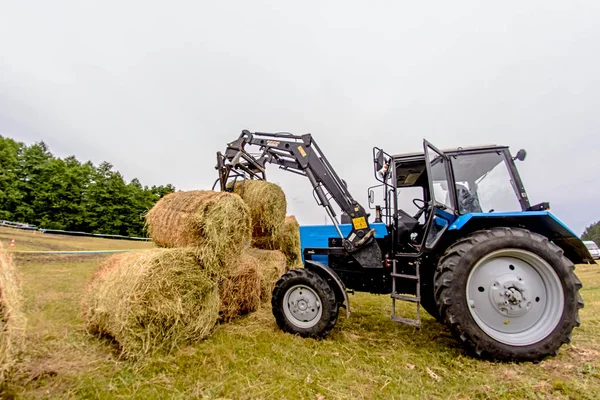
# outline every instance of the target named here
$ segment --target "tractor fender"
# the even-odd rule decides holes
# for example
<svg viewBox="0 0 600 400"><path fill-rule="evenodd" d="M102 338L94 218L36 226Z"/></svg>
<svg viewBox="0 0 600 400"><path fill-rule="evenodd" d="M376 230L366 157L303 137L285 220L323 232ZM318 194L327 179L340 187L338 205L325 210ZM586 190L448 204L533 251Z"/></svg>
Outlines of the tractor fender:
<svg viewBox="0 0 600 400"><path fill-rule="evenodd" d="M564 251L564 255L574 263L595 263L589 252L579 237L554 215L548 211L526 211L524 212L473 213L462 215L453 222L448 230L449 232L458 231L464 235L478 230L504 226L509 227L518 227L526 229L544 236L555 243Z"/></svg>
<svg viewBox="0 0 600 400"><path fill-rule="evenodd" d="M333 288L336 293L344 299L344 306L346 310L346 317L349 318L350 316L350 310L349 299L347 294L345 285L337 274L337 273L327 266L319 262L310 260L305 260L305 268L310 270L322 277L324 279L328 281L332 280L336 284Z"/></svg>

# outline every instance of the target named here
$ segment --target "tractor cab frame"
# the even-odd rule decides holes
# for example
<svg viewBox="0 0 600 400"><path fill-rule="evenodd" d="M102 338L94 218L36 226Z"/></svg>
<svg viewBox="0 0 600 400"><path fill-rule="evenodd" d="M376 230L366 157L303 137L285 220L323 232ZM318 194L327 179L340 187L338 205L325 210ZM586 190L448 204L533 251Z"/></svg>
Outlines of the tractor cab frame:
<svg viewBox="0 0 600 400"><path fill-rule="evenodd" d="M369 208L376 211L376 218L390 227L391 243L391 252L409 255L433 251L440 238L459 216L474 213L514 212L535 210L540 211L549 208L547 202L531 207L523 184L514 161L515 159L524 160L526 154L523 149L513 158L507 146L485 146L453 149L441 151L425 140L423 153L410 153L390 156L378 147L373 149L375 177L381 184L369 188ZM382 190L382 205L374 205L376 188Z"/></svg>

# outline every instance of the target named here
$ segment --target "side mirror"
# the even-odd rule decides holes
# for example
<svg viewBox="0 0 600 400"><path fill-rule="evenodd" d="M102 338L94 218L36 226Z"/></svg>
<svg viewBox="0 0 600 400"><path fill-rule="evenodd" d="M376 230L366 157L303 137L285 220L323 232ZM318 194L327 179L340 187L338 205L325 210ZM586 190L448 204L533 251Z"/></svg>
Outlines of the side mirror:
<svg viewBox="0 0 600 400"><path fill-rule="evenodd" d="M375 161L376 171L377 171L381 170L384 166L385 162L383 151L384 150L379 150L376 155L375 158L374 163Z"/></svg>
<svg viewBox="0 0 600 400"><path fill-rule="evenodd" d="M526 150L522 149L520 149L517 153L513 159L514 160L524 161L526 157L527 153Z"/></svg>
<svg viewBox="0 0 600 400"><path fill-rule="evenodd" d="M374 202L374 193L372 189L369 189L368 192L368 201L369 205L372 205Z"/></svg>

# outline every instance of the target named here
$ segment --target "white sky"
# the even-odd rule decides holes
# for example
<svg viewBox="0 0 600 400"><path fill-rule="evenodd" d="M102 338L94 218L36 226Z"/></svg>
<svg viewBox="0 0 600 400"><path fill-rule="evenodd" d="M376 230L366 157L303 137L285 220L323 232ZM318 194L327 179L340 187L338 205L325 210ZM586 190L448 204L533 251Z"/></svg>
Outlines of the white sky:
<svg viewBox="0 0 600 400"><path fill-rule="evenodd" d="M550 201L554 212L578 234L590 223L599 219L598 161L600 114L600 2L594 1L413 2L315 1L294 2L272 1L5 1L0 2L0 133L28 143L44 139L56 156L76 155L80 160L109 161L129 179L137 177L146 185L173 183L178 189L206 189L216 180L215 154L243 130L311 132L357 199L366 206L366 188L374 183L371 150L376 145L393 154L421 150L423 137L441 148L493 143L528 149L528 158L519 168L532 202ZM288 212L297 215L303 224L324 222L324 213L314 202L307 179L277 171L270 176L284 187L289 203Z"/></svg>

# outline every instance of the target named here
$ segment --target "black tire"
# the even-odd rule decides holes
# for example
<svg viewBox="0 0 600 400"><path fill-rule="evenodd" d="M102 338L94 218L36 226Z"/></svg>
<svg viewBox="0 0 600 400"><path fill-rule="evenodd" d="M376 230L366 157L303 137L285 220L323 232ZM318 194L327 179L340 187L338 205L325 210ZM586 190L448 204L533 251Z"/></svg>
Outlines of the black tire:
<svg viewBox="0 0 600 400"><path fill-rule="evenodd" d="M439 313L439 311L435 296L434 287L434 273L433 266L427 269L425 268L421 268L420 286L421 304L424 309L433 317L439 322L444 323Z"/></svg>
<svg viewBox="0 0 600 400"><path fill-rule="evenodd" d="M334 327L337 321L339 309L339 305L334 291L328 283L322 277L307 269L301 268L289 271L281 277L276 284L272 294L272 312L279 327L286 332L299 335L303 337L326 338ZM298 326L298 322L294 320L291 311L294 307L290 304L283 304L288 291L300 290L299 287L307 287L313 291L312 295L316 295L320 303L320 315L317 315L313 320L306 322L314 325L306 327ZM288 307L288 311L287 316L284 307Z"/></svg>
<svg viewBox="0 0 600 400"><path fill-rule="evenodd" d="M561 249L545 237L521 228L494 228L475 232L449 247L439 262L435 276L435 293L440 315L455 337L477 356L496 360L513 361L538 361L550 355L556 355L562 345L570 342L572 329L580 325L578 310L583 307L583 301L578 292L582 285L574 273L574 264L565 257ZM546 263L555 272L554 284L563 287L562 315L559 308L552 317L558 320L555 327L546 328L550 334L544 333L541 327L537 335L543 336L534 343L508 344L493 338L481 328L470 310L479 306L467 304L467 282L478 262L488 256L493 261L494 254L511 251L532 254L534 258ZM494 307L495 294L502 294L488 290L489 306ZM529 328L535 336L536 327L543 323L542 317ZM548 305L552 301L560 301L560 297L547 295ZM541 308L551 313L557 308L546 306ZM483 284L476 289L483 294L486 289ZM498 277L490 278L490 285L493 281L495 289ZM504 264L494 264L493 269L504 268ZM505 325L510 325L512 316L506 317ZM531 303L531 295L526 306L528 311ZM512 265L508 265L512 271L516 268ZM502 332L498 331L500 335L511 335ZM536 297L534 301L538 302L540 298ZM505 293L504 289L500 288L500 292ZM549 276L553 273L548 271Z"/></svg>

